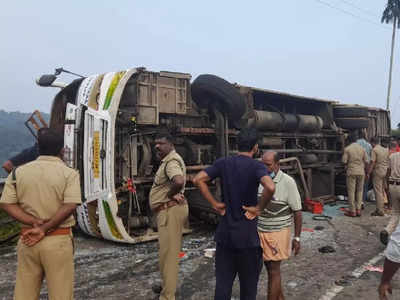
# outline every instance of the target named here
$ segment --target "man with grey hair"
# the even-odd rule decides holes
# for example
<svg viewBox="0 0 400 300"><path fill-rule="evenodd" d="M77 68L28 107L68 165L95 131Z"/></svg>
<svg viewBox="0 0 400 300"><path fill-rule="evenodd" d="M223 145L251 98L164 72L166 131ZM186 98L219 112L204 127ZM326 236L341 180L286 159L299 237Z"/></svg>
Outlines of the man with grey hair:
<svg viewBox="0 0 400 300"><path fill-rule="evenodd" d="M275 185L275 192L271 201L262 212L258 219L258 230L260 239L260 243L263 249L263 258L268 274L268 299L273 300L284 300L283 289L282 291L281 280L280 265L282 260L286 260L290 257L291 249L296 256L300 250L300 237L302 225L301 200L295 180L280 169L278 152L268 151L262 155L262 161L266 166ZM294 225L295 233L291 244L291 228L293 220L294 215ZM263 192L263 188L260 184L259 190L259 194Z"/></svg>

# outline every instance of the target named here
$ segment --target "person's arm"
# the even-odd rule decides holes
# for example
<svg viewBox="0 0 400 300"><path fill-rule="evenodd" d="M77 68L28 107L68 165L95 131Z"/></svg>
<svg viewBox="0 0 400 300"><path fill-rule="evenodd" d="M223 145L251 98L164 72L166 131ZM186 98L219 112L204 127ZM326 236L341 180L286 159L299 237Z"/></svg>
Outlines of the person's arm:
<svg viewBox="0 0 400 300"><path fill-rule="evenodd" d="M342 159L343 165L344 163L346 168L347 167L348 157L348 153L347 149L345 149L343 154Z"/></svg>
<svg viewBox="0 0 400 300"><path fill-rule="evenodd" d="M69 217L73 214L78 204L72 203L65 203L60 207L52 218L47 222L37 227L28 230L22 233L22 241L28 246L33 246L38 242L49 232L57 228L61 224Z"/></svg>
<svg viewBox="0 0 400 300"><path fill-rule="evenodd" d="M263 211L271 200L273 195L275 192L275 185L273 181L270 176L263 176L261 179L261 183L263 186L264 187L263 192L261 196L261 198L257 206L259 207L260 212Z"/></svg>
<svg viewBox="0 0 400 300"><path fill-rule="evenodd" d="M28 230L22 234L22 240L25 244L29 246L33 246L43 238L47 232L58 228L66 219L72 215L76 208L81 202L81 194L80 189L79 172L74 171L67 177L66 188L64 189L63 200L64 202L52 217L51 217L49 221L38 227L33 228Z"/></svg>
<svg viewBox="0 0 400 300"><path fill-rule="evenodd" d="M391 261L386 258L385 257L384 268L382 275L380 285L378 289L380 300L387 300L387 293L393 294L392 293L391 281L394 275L398 270L400 266L400 264Z"/></svg>
<svg viewBox="0 0 400 300"><path fill-rule="evenodd" d="M246 217L251 220L260 215L261 213L266 207L271 200L275 191L275 185L273 181L270 176L263 176L261 179L261 183L264 188L261 196L257 205L255 206L242 206L242 208L246 211L245 214Z"/></svg>
<svg viewBox="0 0 400 300"><path fill-rule="evenodd" d="M77 204L73 203L64 203L50 220L39 227L46 233L57 228L61 224L68 218L72 215L75 210L77 206Z"/></svg>
<svg viewBox="0 0 400 300"><path fill-rule="evenodd" d="M5 184L4 189L1 196L0 203L0 209L2 209L9 215L13 218L22 223L26 225L33 226L39 225L43 223L42 220L24 211L20 206L18 202L16 187L16 184L11 173L7 178Z"/></svg>
<svg viewBox="0 0 400 300"><path fill-rule="evenodd" d="M13 165L14 166L16 167L24 164L31 161L35 160L39 155L38 144L36 143L31 147L27 148L21 151L20 153L9 159Z"/></svg>
<svg viewBox="0 0 400 300"><path fill-rule="evenodd" d="M182 175L177 175L172 178L172 183L173 183L170 189L167 194L167 197L176 201L181 202L184 200L184 197L180 192L182 189L185 183L184 178Z"/></svg>
<svg viewBox="0 0 400 300"><path fill-rule="evenodd" d="M41 219L37 218L32 215L25 212L19 205L20 204L1 203L0 205L0 209L4 210L6 213L19 222L26 225L34 226L38 226L44 223Z"/></svg>
<svg viewBox="0 0 400 300"><path fill-rule="evenodd" d="M216 200L210 191L207 182L209 182L211 179L208 174L204 171L201 171L194 177L193 182L199 189L202 195L220 215L225 215L225 204Z"/></svg>
<svg viewBox="0 0 400 300"><path fill-rule="evenodd" d="M300 238L302 227L302 211L300 210L294 212L294 224L295 234L295 238ZM295 239L293 239L292 244L292 250L293 250L295 255L297 255L300 251L300 241L298 241Z"/></svg>
<svg viewBox="0 0 400 300"><path fill-rule="evenodd" d="M11 173L11 172L14 167L14 165L11 160L8 160L4 162L2 166L2 167L7 173Z"/></svg>
<svg viewBox="0 0 400 300"><path fill-rule="evenodd" d="M184 196L180 193L185 184L185 180L183 176L183 172L182 167L181 167L179 162L175 160L172 160L166 163L165 170L166 176L171 180L172 184L169 191L167 193L167 197L170 199L180 202L184 201Z"/></svg>
<svg viewBox="0 0 400 300"><path fill-rule="evenodd" d="M389 181L389 180L391 173L391 169L389 164L385 178L384 184L384 188L386 192L388 191Z"/></svg>
<svg viewBox="0 0 400 300"><path fill-rule="evenodd" d="M371 162L369 166L369 168L367 174L367 178L369 178L375 166L377 157L376 158L376 154L374 150L372 150L371 153Z"/></svg>

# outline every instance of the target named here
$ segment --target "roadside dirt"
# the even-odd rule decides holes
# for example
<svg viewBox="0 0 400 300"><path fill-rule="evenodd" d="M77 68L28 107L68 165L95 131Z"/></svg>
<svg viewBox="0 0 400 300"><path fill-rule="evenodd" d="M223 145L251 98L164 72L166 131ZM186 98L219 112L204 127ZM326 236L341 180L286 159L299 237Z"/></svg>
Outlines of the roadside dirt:
<svg viewBox="0 0 400 300"><path fill-rule="evenodd" d="M369 217L370 212L374 209L374 204L368 204L361 218L347 218L337 207L326 207L325 212L333 216L331 222L312 220L312 214L303 213L303 229L301 245L301 253L282 264L283 282L286 300L305 299L319 299L339 280L384 250L379 241L379 232L388 221L388 217ZM158 264L157 241L135 245L122 245L96 239L77 234L75 241L76 247L75 260L76 268L75 299L125 299L146 300L158 298L151 288L155 283L160 283ZM216 227L204 225L194 225L194 233L184 236L183 251L186 255L181 259L177 299L196 300L213 299L215 283L214 270L214 258L204 257L204 249L216 247L212 237ZM373 299L377 298L376 289L379 283L380 273L366 271L363 276L351 282L351 286L345 288L333 299L366 299L368 294ZM11 247L0 250L1 273L0 278L0 299L11 299L15 280L16 258L15 247ZM257 299L266 299L267 276L264 268L260 279ZM334 253L319 253L318 248L329 245L335 249ZM239 299L239 286L236 279L232 299ZM47 299L46 287L43 287L40 299ZM394 293L400 294L399 285L395 285ZM316 226L323 226L322 230L315 230ZM382 264L382 260L376 264Z"/></svg>

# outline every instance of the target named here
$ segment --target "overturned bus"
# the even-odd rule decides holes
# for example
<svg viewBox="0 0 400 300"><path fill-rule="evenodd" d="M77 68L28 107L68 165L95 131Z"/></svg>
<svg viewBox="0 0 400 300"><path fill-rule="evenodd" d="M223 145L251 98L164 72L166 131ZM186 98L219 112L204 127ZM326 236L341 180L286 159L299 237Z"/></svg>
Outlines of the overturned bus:
<svg viewBox="0 0 400 300"><path fill-rule="evenodd" d="M75 80L66 86L56 82L53 75L44 75L38 81L39 85L63 87L52 103L49 126L65 136L65 163L80 171L83 203L77 210L77 218L80 228L89 235L119 242L134 243L156 239L157 235L148 201L148 196L158 165L153 147L155 134L161 130L168 130L175 138L175 148L187 164L187 181L185 194L188 200L191 214L208 222L217 223L218 217L191 182L196 173L212 163L219 157L235 154L237 150L236 138L240 129L247 126L257 128L261 135L259 145L261 150L272 149L280 153L282 169L294 177L298 185L303 201L310 199L321 202L332 200L338 189L343 188L341 177L344 171L341 159L346 135L355 130L365 131L369 136L389 136L390 128L388 111L356 105L343 105L335 101L329 101L239 85L230 83L219 77L207 74L198 76L192 83L190 74L171 72L152 72L140 67L124 71L95 75ZM220 192L218 185L214 181L211 188L217 197Z"/></svg>

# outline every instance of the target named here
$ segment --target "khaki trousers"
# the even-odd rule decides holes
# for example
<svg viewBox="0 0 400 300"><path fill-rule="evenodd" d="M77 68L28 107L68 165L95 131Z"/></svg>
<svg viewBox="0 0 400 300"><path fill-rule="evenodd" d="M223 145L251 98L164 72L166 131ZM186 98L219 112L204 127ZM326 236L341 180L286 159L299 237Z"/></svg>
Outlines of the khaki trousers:
<svg viewBox="0 0 400 300"><path fill-rule="evenodd" d="M162 280L162 289L159 300L175 300L175 294L177 285L179 266L178 267L179 260L178 256L182 245L182 231L185 224L187 224L188 214L188 204L178 205L160 211L157 215L157 222L159 237L159 263Z"/></svg>
<svg viewBox="0 0 400 300"><path fill-rule="evenodd" d="M356 211L357 210L361 210L363 196L364 182L364 175L347 175L347 181L346 179L348 198L351 212L355 213Z"/></svg>
<svg viewBox="0 0 400 300"><path fill-rule="evenodd" d="M55 236L48 236L35 245L31 247L24 245L21 240L18 242L17 249L18 262L16 283L14 296L14 300L35 300L39 299L40 291L43 279L46 278L48 290L48 299L53 300L73 300L74 263L73 258L73 245L72 236L68 235L57 235Z"/></svg>
<svg viewBox="0 0 400 300"><path fill-rule="evenodd" d="M388 224L385 229L389 234L392 234L396 228L399 222L400 218L400 185L389 185L389 192L392 205L392 210L391 217Z"/></svg>
<svg viewBox="0 0 400 300"><path fill-rule="evenodd" d="M381 176L377 174L374 174L372 179L374 192L375 192L376 200L376 211L379 213L384 213L384 203L385 199L384 194L384 181L386 178L385 176Z"/></svg>

